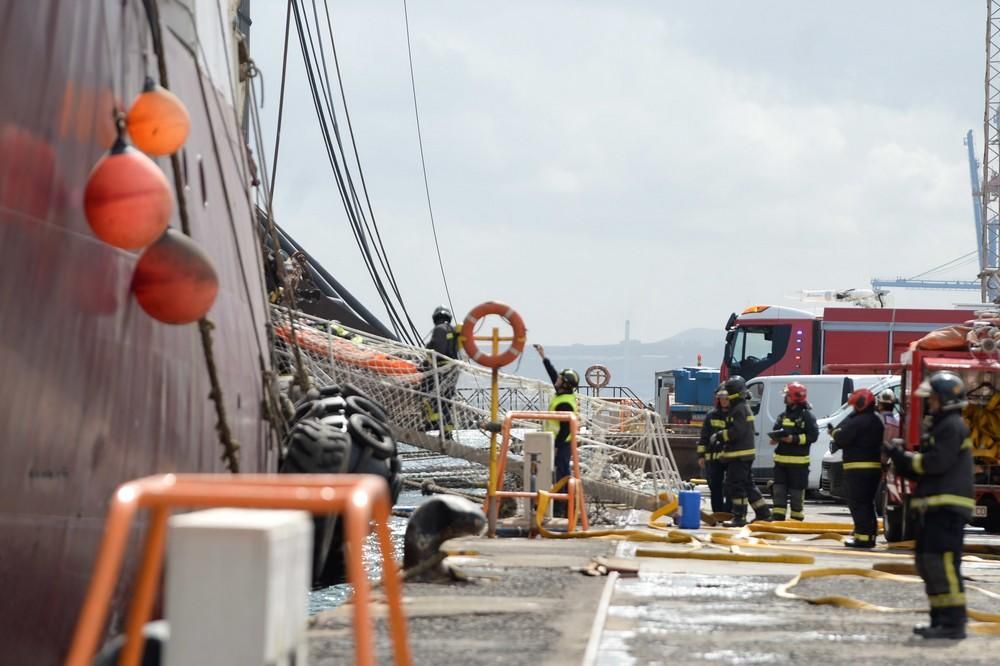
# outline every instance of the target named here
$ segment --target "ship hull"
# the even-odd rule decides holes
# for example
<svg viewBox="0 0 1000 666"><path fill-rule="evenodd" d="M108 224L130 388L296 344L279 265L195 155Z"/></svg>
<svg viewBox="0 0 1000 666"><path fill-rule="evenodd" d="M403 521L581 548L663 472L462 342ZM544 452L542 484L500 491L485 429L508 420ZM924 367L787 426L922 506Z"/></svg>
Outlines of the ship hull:
<svg viewBox="0 0 1000 666"><path fill-rule="evenodd" d="M141 1L101 0L74 2L0 0L0 188L0 446L0 664L56 664L64 657L93 564L110 495L119 483L154 473L224 471L205 355L196 325L170 326L154 321L138 307L128 288L139 253L112 248L94 237L83 215L82 194L90 170L113 140L112 106L116 98L128 102L140 89L146 72L141 54L146 50L149 73L157 72ZM202 70L186 44L168 30L164 38L171 89L186 103L193 125L181 156L192 238L209 254L220 278L220 294L208 317L214 325L214 355L229 423L240 446L240 467L247 472L274 470L277 455L263 417L263 370L269 367L265 323L267 315L259 252L248 193L246 155L229 95ZM108 630L113 631L122 612L128 584L122 584ZM169 159L157 159L174 189ZM180 227L175 204L171 227Z"/></svg>

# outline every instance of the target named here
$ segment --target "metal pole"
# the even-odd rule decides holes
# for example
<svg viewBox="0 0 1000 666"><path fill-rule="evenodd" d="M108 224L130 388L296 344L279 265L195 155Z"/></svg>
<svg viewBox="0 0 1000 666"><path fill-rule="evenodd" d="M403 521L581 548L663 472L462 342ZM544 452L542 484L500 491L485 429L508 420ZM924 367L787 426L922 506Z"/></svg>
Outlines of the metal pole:
<svg viewBox="0 0 1000 666"><path fill-rule="evenodd" d="M500 481L497 477L497 433L495 428L491 429L490 446L488 502L488 533L491 537L495 537L498 511L496 494ZM497 424L499 406L499 383L498 378L499 368L491 368L491 405L490 414L491 424ZM495 327L492 334L492 354L495 356L499 354L499 329Z"/></svg>
<svg viewBox="0 0 1000 666"><path fill-rule="evenodd" d="M445 426L443 412L443 407L441 394L440 379L438 371L439 367L437 360L437 353L429 350L427 355L432 366L432 370L434 379L436 402L438 421L439 441L443 442L445 438Z"/></svg>

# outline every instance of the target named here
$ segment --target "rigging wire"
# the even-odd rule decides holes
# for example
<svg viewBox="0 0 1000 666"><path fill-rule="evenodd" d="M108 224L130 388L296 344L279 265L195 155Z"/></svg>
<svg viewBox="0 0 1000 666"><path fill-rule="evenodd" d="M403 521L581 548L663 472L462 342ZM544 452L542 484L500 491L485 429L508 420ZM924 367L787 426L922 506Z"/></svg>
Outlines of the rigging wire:
<svg viewBox="0 0 1000 666"><path fill-rule="evenodd" d="M330 136L330 131L324 111L323 102L328 100L320 79L318 91L315 73L315 48L307 20L300 15L298 3L292 0L296 21L297 30L309 85L324 141L324 145L355 240L361 252L367 270L374 283L397 335L403 336L405 330L399 317L388 297L372 259L363 230L355 215L340 166L337 160ZM309 46L305 45L308 34ZM310 58L310 50L313 54L313 59Z"/></svg>
<svg viewBox="0 0 1000 666"><path fill-rule="evenodd" d="M420 334L409 315L401 295L380 234L366 189L358 152L348 114L347 120L358 170L369 211L369 217L365 216L348 164L348 160L336 116L333 98L333 88L330 81L316 0L312 0L313 14L315 25L317 47L320 56L319 65L322 71L321 86L326 96L327 108L333 121L333 129L346 182L349 188L356 218L362 221L367 232L365 238L373 247L386 279L400 305L410 331L418 340ZM343 107L347 113L346 97L343 86L343 81L336 58L336 53L328 5L325 6L327 26L334 58Z"/></svg>
<svg viewBox="0 0 1000 666"><path fill-rule="evenodd" d="M344 89L343 77L340 70L329 8L328 0L324 0L324 7L333 60L340 92L341 101L344 111L347 128L350 138L363 194L374 231L377 247L384 259L384 265L389 281L398 300L403 302L394 273L389 263L387 254L375 216L367 188L366 180L360 161L360 155L358 149ZM403 308L409 323L415 335L420 339L418 330ZM313 0L314 10L315 15L315 0Z"/></svg>
<svg viewBox="0 0 1000 666"><path fill-rule="evenodd" d="M978 256L978 249L951 260L907 279L911 280L918 279L933 273L953 268L955 268L964 263L968 263L969 259Z"/></svg>
<svg viewBox="0 0 1000 666"><path fill-rule="evenodd" d="M367 222L364 218L356 192L352 198L353 181L349 181L350 172L346 167L346 155L339 137L336 116L329 87L324 84L322 59L316 54L316 46L307 14L300 10L298 0L290 0L294 15L308 83L319 123L324 145L353 234L360 250L366 267L382 300L393 327L401 339L414 344L415 327L408 329L403 320L410 321L403 302L399 298L399 309L393 302L372 255L372 249L366 232ZM340 161L331 136L331 124L340 148ZM320 28L317 24L316 31L318 37ZM329 81L328 72L325 80Z"/></svg>
<svg viewBox="0 0 1000 666"><path fill-rule="evenodd" d="M421 126L419 115L415 82L407 4L406 0L403 0L404 19L410 76L419 150L426 196L432 232L442 279L450 309L454 313L454 309L446 276L437 234L430 193L423 146Z"/></svg>

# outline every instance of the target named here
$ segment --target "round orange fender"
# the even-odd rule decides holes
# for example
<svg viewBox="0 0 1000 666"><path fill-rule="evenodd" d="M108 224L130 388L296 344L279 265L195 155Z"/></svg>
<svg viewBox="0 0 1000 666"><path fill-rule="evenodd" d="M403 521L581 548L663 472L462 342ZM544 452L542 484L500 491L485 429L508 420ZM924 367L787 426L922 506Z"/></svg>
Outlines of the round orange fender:
<svg viewBox="0 0 1000 666"><path fill-rule="evenodd" d="M523 351L526 339L526 330L523 320L520 315L509 306L503 303L494 301L488 301L477 306L470 311L464 320L462 327L463 334L462 342L464 350L471 359L486 367L493 368L499 368L514 362ZM476 325L480 319L491 314L499 316L513 328L513 334L512 344L504 352L494 355L484 353L477 347L474 333Z"/></svg>

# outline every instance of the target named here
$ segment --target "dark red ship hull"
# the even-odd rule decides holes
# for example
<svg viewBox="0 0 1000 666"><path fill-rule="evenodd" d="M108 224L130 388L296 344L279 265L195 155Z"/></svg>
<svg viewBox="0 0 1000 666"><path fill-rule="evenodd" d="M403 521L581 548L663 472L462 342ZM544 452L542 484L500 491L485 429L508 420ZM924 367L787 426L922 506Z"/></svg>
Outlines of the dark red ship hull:
<svg viewBox="0 0 1000 666"><path fill-rule="evenodd" d="M203 348L195 325L171 326L155 322L138 307L128 288L138 253L116 250L94 237L82 212L82 193L90 170L113 140L112 106L116 97L127 103L157 69L141 0L110 0L48 1L0 0L0 372L0 664L55 664L64 656L91 570L109 497L119 483L153 473L223 471ZM193 124L183 152L192 237L210 256L220 279L220 294L208 317L214 323L214 351L230 425L239 444L242 471L273 470L276 457L262 414L264 368L269 357L264 324L267 315L258 250L249 200L243 141L231 105L197 66L194 55L167 29L164 38L171 89L186 103ZM169 159L157 161L173 185ZM175 205L172 226L180 226Z"/></svg>

